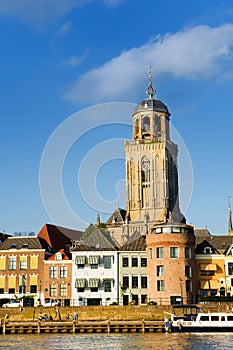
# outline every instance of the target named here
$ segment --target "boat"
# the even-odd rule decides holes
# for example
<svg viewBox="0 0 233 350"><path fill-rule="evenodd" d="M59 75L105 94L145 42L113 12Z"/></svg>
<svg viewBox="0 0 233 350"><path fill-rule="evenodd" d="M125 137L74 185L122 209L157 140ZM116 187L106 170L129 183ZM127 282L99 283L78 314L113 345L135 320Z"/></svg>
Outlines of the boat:
<svg viewBox="0 0 233 350"><path fill-rule="evenodd" d="M171 314L170 324L169 328L171 332L233 332L233 312L209 312L205 313L198 306L194 305L174 305L173 308L174 312ZM179 313L182 309L182 314Z"/></svg>

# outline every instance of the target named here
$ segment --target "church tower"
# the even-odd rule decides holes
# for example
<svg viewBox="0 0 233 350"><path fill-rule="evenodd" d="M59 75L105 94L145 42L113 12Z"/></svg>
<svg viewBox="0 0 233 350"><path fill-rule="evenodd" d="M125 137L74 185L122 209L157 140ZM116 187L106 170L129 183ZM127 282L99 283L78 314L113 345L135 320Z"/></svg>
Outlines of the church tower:
<svg viewBox="0 0 233 350"><path fill-rule="evenodd" d="M133 140L125 142L126 162L126 215L127 223L140 222L155 224L170 222L185 222L185 217L181 214L179 206L178 179L177 161L178 147L170 140L170 114L166 105L158 99L153 98L156 92L152 82L152 73L150 69L149 74L149 85L146 92L149 97L138 103L132 115L133 121Z"/></svg>

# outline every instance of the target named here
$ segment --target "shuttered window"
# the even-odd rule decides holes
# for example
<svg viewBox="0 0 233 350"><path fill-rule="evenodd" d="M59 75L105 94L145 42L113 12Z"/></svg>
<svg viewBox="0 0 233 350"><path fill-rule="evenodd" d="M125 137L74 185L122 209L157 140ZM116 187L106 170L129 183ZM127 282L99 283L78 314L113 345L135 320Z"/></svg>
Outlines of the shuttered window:
<svg viewBox="0 0 233 350"><path fill-rule="evenodd" d="M6 270L6 257L5 256L1 256L0 259L0 270Z"/></svg>
<svg viewBox="0 0 233 350"><path fill-rule="evenodd" d="M5 287L5 276L0 276L0 289L4 289Z"/></svg>
<svg viewBox="0 0 233 350"><path fill-rule="evenodd" d="M8 288L15 288L16 286L16 276L9 276L8 281Z"/></svg>
<svg viewBox="0 0 233 350"><path fill-rule="evenodd" d="M111 269L111 256L105 256L103 257L104 267L106 269Z"/></svg>
<svg viewBox="0 0 233 350"><path fill-rule="evenodd" d="M37 275L31 275L30 278L30 285L37 285Z"/></svg>
<svg viewBox="0 0 233 350"><path fill-rule="evenodd" d="M31 256L30 259L30 268L33 269L38 269L38 256Z"/></svg>

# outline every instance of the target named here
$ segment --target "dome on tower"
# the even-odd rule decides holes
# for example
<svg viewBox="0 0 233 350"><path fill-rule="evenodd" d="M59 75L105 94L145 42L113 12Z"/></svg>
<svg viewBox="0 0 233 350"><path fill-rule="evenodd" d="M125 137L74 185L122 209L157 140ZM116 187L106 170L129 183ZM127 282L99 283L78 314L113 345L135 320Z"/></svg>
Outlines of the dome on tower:
<svg viewBox="0 0 233 350"><path fill-rule="evenodd" d="M149 73L149 85L147 89L146 90L146 94L150 97L148 98L147 98L138 103L134 110L133 115L134 115L139 112L153 111L158 112L163 112L170 116L170 115L169 111L167 107L164 103L157 99L153 99L154 94L155 96L156 90L153 86L152 79L152 73L151 68L148 73Z"/></svg>
<svg viewBox="0 0 233 350"><path fill-rule="evenodd" d="M160 112L164 112L170 116L170 113L167 107L164 103L157 99L149 98L147 98L138 103L134 110L133 115L139 112L153 111Z"/></svg>

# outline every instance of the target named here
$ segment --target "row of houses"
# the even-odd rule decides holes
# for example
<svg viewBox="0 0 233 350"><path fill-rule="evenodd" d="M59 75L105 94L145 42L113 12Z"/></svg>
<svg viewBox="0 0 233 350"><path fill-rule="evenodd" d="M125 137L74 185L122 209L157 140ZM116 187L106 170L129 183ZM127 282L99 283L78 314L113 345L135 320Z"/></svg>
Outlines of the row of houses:
<svg viewBox="0 0 233 350"><path fill-rule="evenodd" d="M108 231L97 228L85 239L81 240L83 232L45 224L36 236L22 236L13 237L1 235L2 241L0 248L0 298L1 304L7 299L17 297L24 297L28 304L37 306L47 299L58 299L64 306L103 305L117 304L124 305L131 303L143 305L148 303L167 304L185 302L196 302L198 298L209 296L233 296L233 236L213 236L206 230L199 230L184 224L169 223L157 226L147 236L135 235L125 244L120 247L111 237Z"/></svg>

